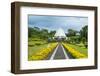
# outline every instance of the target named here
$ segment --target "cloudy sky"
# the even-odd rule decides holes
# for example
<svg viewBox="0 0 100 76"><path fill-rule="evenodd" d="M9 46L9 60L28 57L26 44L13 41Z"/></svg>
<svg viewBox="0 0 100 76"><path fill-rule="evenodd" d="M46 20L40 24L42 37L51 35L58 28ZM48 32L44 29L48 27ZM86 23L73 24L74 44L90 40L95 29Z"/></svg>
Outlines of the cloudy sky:
<svg viewBox="0 0 100 76"><path fill-rule="evenodd" d="M79 31L83 26L88 25L88 18L86 17L82 17L68 16L43 16L33 15L29 15L28 18L28 26L31 27L39 27L41 29L48 29L49 31L53 30L57 30L58 28L62 28L66 33L68 29L74 29Z"/></svg>

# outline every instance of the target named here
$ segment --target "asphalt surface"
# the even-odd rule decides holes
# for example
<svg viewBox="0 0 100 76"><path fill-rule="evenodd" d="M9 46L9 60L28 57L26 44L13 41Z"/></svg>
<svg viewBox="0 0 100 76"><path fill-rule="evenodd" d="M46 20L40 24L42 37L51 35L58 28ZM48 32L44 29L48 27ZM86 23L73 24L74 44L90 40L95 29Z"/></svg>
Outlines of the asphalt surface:
<svg viewBox="0 0 100 76"><path fill-rule="evenodd" d="M53 59L66 59L65 55L61 46L61 44L59 44L58 46L57 53L56 51L55 55Z"/></svg>
<svg viewBox="0 0 100 76"><path fill-rule="evenodd" d="M47 60L51 60L64 59L74 59L68 51L66 50L65 49L61 43L60 42L56 48L55 48L53 52L52 52L48 55Z"/></svg>

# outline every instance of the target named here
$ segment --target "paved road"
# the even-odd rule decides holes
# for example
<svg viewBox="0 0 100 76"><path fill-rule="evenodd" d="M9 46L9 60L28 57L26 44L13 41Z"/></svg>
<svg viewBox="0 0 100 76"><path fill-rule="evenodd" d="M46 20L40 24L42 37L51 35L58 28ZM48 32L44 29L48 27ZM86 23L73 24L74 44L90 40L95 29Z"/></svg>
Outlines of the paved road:
<svg viewBox="0 0 100 76"><path fill-rule="evenodd" d="M64 48L60 42L57 47L56 47L52 53L50 53L47 59L47 60L51 60L62 59L72 59L74 58L70 55L71 54L67 52Z"/></svg>

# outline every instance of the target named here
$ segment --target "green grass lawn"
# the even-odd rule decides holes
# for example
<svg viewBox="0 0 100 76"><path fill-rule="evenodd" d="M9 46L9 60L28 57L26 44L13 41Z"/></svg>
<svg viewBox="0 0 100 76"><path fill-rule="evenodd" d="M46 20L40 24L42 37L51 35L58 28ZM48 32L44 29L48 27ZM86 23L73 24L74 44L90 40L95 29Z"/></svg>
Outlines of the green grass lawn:
<svg viewBox="0 0 100 76"><path fill-rule="evenodd" d="M83 46L79 47L81 46L70 44L66 44L69 46L73 48L81 53L82 53L87 56L88 56L88 49Z"/></svg>
<svg viewBox="0 0 100 76"><path fill-rule="evenodd" d="M48 43L44 40L38 39L34 39L30 38L32 39L29 38L28 43L28 60L30 60L30 57L41 50L42 49L47 47L48 45Z"/></svg>
<svg viewBox="0 0 100 76"><path fill-rule="evenodd" d="M44 40L36 38L38 39L30 38L28 40L28 46L31 47L38 45L46 44L47 42Z"/></svg>
<svg viewBox="0 0 100 76"><path fill-rule="evenodd" d="M47 44L43 44L43 45L31 47L28 47L28 55L30 56L36 53L36 52L40 52L38 51L40 50L47 47L49 45Z"/></svg>

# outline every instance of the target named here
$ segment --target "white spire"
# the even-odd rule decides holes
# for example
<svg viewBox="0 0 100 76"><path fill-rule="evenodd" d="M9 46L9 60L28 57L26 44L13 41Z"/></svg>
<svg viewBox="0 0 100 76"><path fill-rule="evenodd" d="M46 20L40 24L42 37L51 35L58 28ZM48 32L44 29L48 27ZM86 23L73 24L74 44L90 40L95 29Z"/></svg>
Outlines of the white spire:
<svg viewBox="0 0 100 76"><path fill-rule="evenodd" d="M56 37L65 38L66 36L63 29L61 28L60 28L56 31L55 36Z"/></svg>

